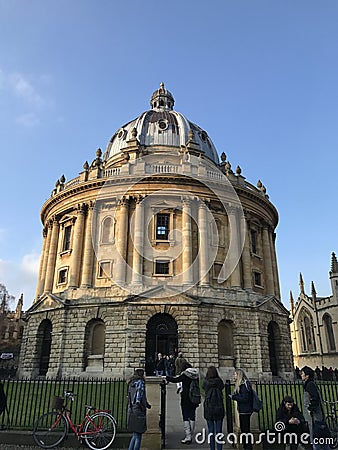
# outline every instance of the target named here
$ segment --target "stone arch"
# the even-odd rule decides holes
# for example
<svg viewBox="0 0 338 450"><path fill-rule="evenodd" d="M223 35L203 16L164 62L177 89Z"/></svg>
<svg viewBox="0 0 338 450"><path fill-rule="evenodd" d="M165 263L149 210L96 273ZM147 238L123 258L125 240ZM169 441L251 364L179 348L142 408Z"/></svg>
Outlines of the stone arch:
<svg viewBox="0 0 338 450"><path fill-rule="evenodd" d="M38 376L46 376L47 372L48 372L50 359L52 340L52 322L48 319L44 319L40 324L38 328L37 335L37 345L36 352L38 363Z"/></svg>
<svg viewBox="0 0 338 450"><path fill-rule="evenodd" d="M173 316L167 313L157 313L148 320L146 328L146 349L145 354L146 356L145 367L147 375L154 375L154 364L157 353L167 354L175 354L178 347L178 328L177 323Z"/></svg>
<svg viewBox="0 0 338 450"><path fill-rule="evenodd" d="M218 324L217 330L218 332L218 353L219 367L232 367L234 364L234 341L233 337L234 333L234 326L232 321L223 319Z"/></svg>
<svg viewBox="0 0 338 450"><path fill-rule="evenodd" d="M336 351L335 339L333 331L332 322L332 318L329 313L325 313L323 317L323 322L325 329L326 338L327 346L327 351L332 352Z"/></svg>
<svg viewBox="0 0 338 450"><path fill-rule="evenodd" d="M105 343L105 325L102 319L91 319L87 324L85 330L84 355L84 370L88 372L99 372L103 371L104 367Z"/></svg>
<svg viewBox="0 0 338 450"><path fill-rule="evenodd" d="M281 339L280 328L278 324L274 321L270 321L267 328L268 334L268 349L269 353L270 369L273 376L278 376L279 372L281 368L279 362L283 360L281 357Z"/></svg>

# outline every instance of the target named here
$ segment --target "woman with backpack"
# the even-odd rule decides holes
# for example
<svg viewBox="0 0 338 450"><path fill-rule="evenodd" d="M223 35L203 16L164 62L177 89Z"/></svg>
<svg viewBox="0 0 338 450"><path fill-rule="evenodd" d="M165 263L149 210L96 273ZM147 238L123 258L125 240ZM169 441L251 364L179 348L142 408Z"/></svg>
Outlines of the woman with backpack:
<svg viewBox="0 0 338 450"><path fill-rule="evenodd" d="M140 368L135 370L134 373L128 384L128 398L127 421L128 430L132 432L132 437L129 445L128 450L139 450L141 446L142 435L147 430L146 421L146 408L150 409L151 405L147 402L145 385L144 370Z"/></svg>
<svg viewBox="0 0 338 450"><path fill-rule="evenodd" d="M169 382L178 383L182 382L181 399L181 409L182 413L185 436L181 441L182 444L191 444L195 427L196 414L196 410L201 400L198 384L199 378L199 374L198 369L194 368L193 369L189 363L184 363L182 366L182 373L178 376L175 377L171 376L166 376L165 379Z"/></svg>
<svg viewBox="0 0 338 450"><path fill-rule="evenodd" d="M221 440L214 437L222 433L222 425L225 414L223 393L224 385L223 381L221 379L215 366L210 366L207 370L206 376L202 386L205 392L204 409L204 417L207 422L210 450L216 450L216 443L217 445L217 450L222 450L222 445Z"/></svg>
<svg viewBox="0 0 338 450"><path fill-rule="evenodd" d="M253 450L253 445L252 441L249 436L250 430L250 419L253 412L253 392L251 384L246 375L244 371L240 369L236 369L234 374L235 388L234 393L229 397L233 400L237 402L237 407L239 415L240 424L240 428L241 434L246 434L246 436L243 436L243 450Z"/></svg>

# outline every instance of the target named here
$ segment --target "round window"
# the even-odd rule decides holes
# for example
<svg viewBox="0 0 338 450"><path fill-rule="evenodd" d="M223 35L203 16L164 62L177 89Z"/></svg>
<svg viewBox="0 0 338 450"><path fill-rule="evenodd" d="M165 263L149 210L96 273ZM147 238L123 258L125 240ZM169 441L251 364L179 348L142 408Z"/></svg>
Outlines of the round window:
<svg viewBox="0 0 338 450"><path fill-rule="evenodd" d="M120 129L118 132L117 136L120 140L121 139L123 138L125 133L123 129Z"/></svg>
<svg viewBox="0 0 338 450"><path fill-rule="evenodd" d="M162 130L166 130L168 128L168 124L167 121L163 120L159 120L158 123L159 128Z"/></svg>

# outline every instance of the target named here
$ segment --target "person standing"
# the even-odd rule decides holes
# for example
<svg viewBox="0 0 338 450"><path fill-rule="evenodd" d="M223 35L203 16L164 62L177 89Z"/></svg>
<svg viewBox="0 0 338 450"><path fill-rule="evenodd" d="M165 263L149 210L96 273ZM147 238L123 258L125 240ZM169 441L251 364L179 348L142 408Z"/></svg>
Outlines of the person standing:
<svg viewBox="0 0 338 450"><path fill-rule="evenodd" d="M165 360L161 353L158 353L157 358L155 364L155 372L156 376L160 376L164 375L165 367Z"/></svg>
<svg viewBox="0 0 338 450"><path fill-rule="evenodd" d="M142 435L147 430L146 417L146 408L150 409L151 405L147 402L145 385L144 370L139 368L135 369L134 373L128 384L127 426L128 430L133 433L129 445L128 450L139 450L141 446Z"/></svg>
<svg viewBox="0 0 338 450"><path fill-rule="evenodd" d="M187 362L188 361L184 358L182 352L179 352L177 357L175 361L175 375L177 376L181 374L183 366L184 366L189 363ZM181 393L182 389L182 383L178 382L177 385L177 394Z"/></svg>
<svg viewBox="0 0 338 450"><path fill-rule="evenodd" d="M224 388L224 383L220 377L215 366L210 366L207 370L206 377L203 382L202 387L205 392L204 409L204 417L207 421L208 435L210 438L210 450L216 450L216 442L217 444L217 450L222 450L222 445L219 441L222 439L215 439L215 436L222 433L222 425L225 414L223 393L222 392Z"/></svg>
<svg viewBox="0 0 338 450"><path fill-rule="evenodd" d="M305 419L308 423L310 434L310 438L313 443L313 450L329 450L329 444L315 444L313 440L314 436L314 432L313 428L314 424L314 421L324 421L325 419L323 405L321 395L319 390L314 380L314 370L308 366L304 366L301 370L301 378L303 382L304 392L304 415Z"/></svg>
<svg viewBox="0 0 338 450"><path fill-rule="evenodd" d="M240 424L240 428L241 434L246 434L246 436L243 436L243 450L253 450L253 443L249 436L250 430L250 422L251 416L253 412L253 396L252 387L250 382L245 373L242 369L236 369L234 374L235 388L234 393L229 397L233 400L237 402L237 407L239 415Z"/></svg>
<svg viewBox="0 0 338 450"><path fill-rule="evenodd" d="M191 444L195 427L196 413L196 409L198 404L192 402L189 395L190 385L193 380L199 381L199 374L198 369L192 368L189 363L182 364L182 371L180 375L175 377L169 376L165 377L166 381L171 382L178 383L182 383L181 398L181 411L182 413L185 436L181 441L182 444Z"/></svg>

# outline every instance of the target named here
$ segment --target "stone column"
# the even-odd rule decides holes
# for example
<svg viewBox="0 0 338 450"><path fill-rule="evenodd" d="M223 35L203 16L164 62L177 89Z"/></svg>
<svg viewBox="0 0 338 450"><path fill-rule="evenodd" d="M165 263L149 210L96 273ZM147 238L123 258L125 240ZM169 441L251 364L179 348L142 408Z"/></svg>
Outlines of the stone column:
<svg viewBox="0 0 338 450"><path fill-rule="evenodd" d="M125 284L126 280L127 262L126 264L127 256L128 232L129 199L123 197L120 201L120 205L117 223L118 225L118 233L116 241L116 260L114 263L115 268L114 272L115 272L114 280L117 284L121 285Z"/></svg>
<svg viewBox="0 0 338 450"><path fill-rule="evenodd" d="M142 203L142 197L140 196L136 198L136 205L134 214L134 238L133 261L132 284L137 285L142 285L143 265L143 255L144 233L144 207Z"/></svg>
<svg viewBox="0 0 338 450"><path fill-rule="evenodd" d="M183 239L182 244L184 245L182 251L182 280L184 285L193 285L192 260L192 242L191 219L191 203L189 199L183 198L182 211L182 237Z"/></svg>
<svg viewBox="0 0 338 450"><path fill-rule="evenodd" d="M252 282L251 263L250 242L249 230L249 226L246 222L245 237L245 239L242 257L243 269L243 275L244 289L252 289Z"/></svg>
<svg viewBox="0 0 338 450"><path fill-rule="evenodd" d="M79 287L79 280L83 246L84 230L85 204L80 204L82 205L78 205L77 218L75 224L73 240L72 263L70 273L69 288L75 288Z"/></svg>
<svg viewBox="0 0 338 450"><path fill-rule="evenodd" d="M59 233L59 225L58 221L56 217L54 217L53 220L51 234L51 238L48 253L48 259L47 264L45 284L44 288L44 292L52 292L55 271L55 267L57 252L57 248Z"/></svg>
<svg viewBox="0 0 338 450"><path fill-rule="evenodd" d="M92 277L93 275L93 268L94 252L92 240L93 239L92 228L92 223L94 204L91 202L88 206L87 210L87 214L85 230L85 236L83 256L83 261L82 280L81 287L91 287L93 283Z"/></svg>
<svg viewBox="0 0 338 450"><path fill-rule="evenodd" d="M209 268L208 264L209 260L208 255L208 235L207 212L205 203L202 200L199 204L198 215L198 225L199 247L199 285L209 286Z"/></svg>
<svg viewBox="0 0 338 450"><path fill-rule="evenodd" d="M270 238L270 245L272 256L272 264L274 283L274 290L276 297L280 299L281 298L279 280L278 269L276 253L275 244L275 236L272 232L269 234Z"/></svg>
<svg viewBox="0 0 338 450"><path fill-rule="evenodd" d="M265 282L265 294L274 294L274 283L272 265L271 252L269 234L269 228L268 224L263 224L263 254L264 260Z"/></svg>
<svg viewBox="0 0 338 450"><path fill-rule="evenodd" d="M47 262L49 250L51 235L51 228L49 225L43 229L43 244L42 251L40 259L40 265L38 283L37 282L36 298L42 294L43 294L45 280L47 267Z"/></svg>
<svg viewBox="0 0 338 450"><path fill-rule="evenodd" d="M239 240L238 225L237 208L231 206L227 208L229 219L229 243L230 243L228 251L230 251L230 263L233 270L231 274L231 287L241 287L240 259L239 250L240 243Z"/></svg>

